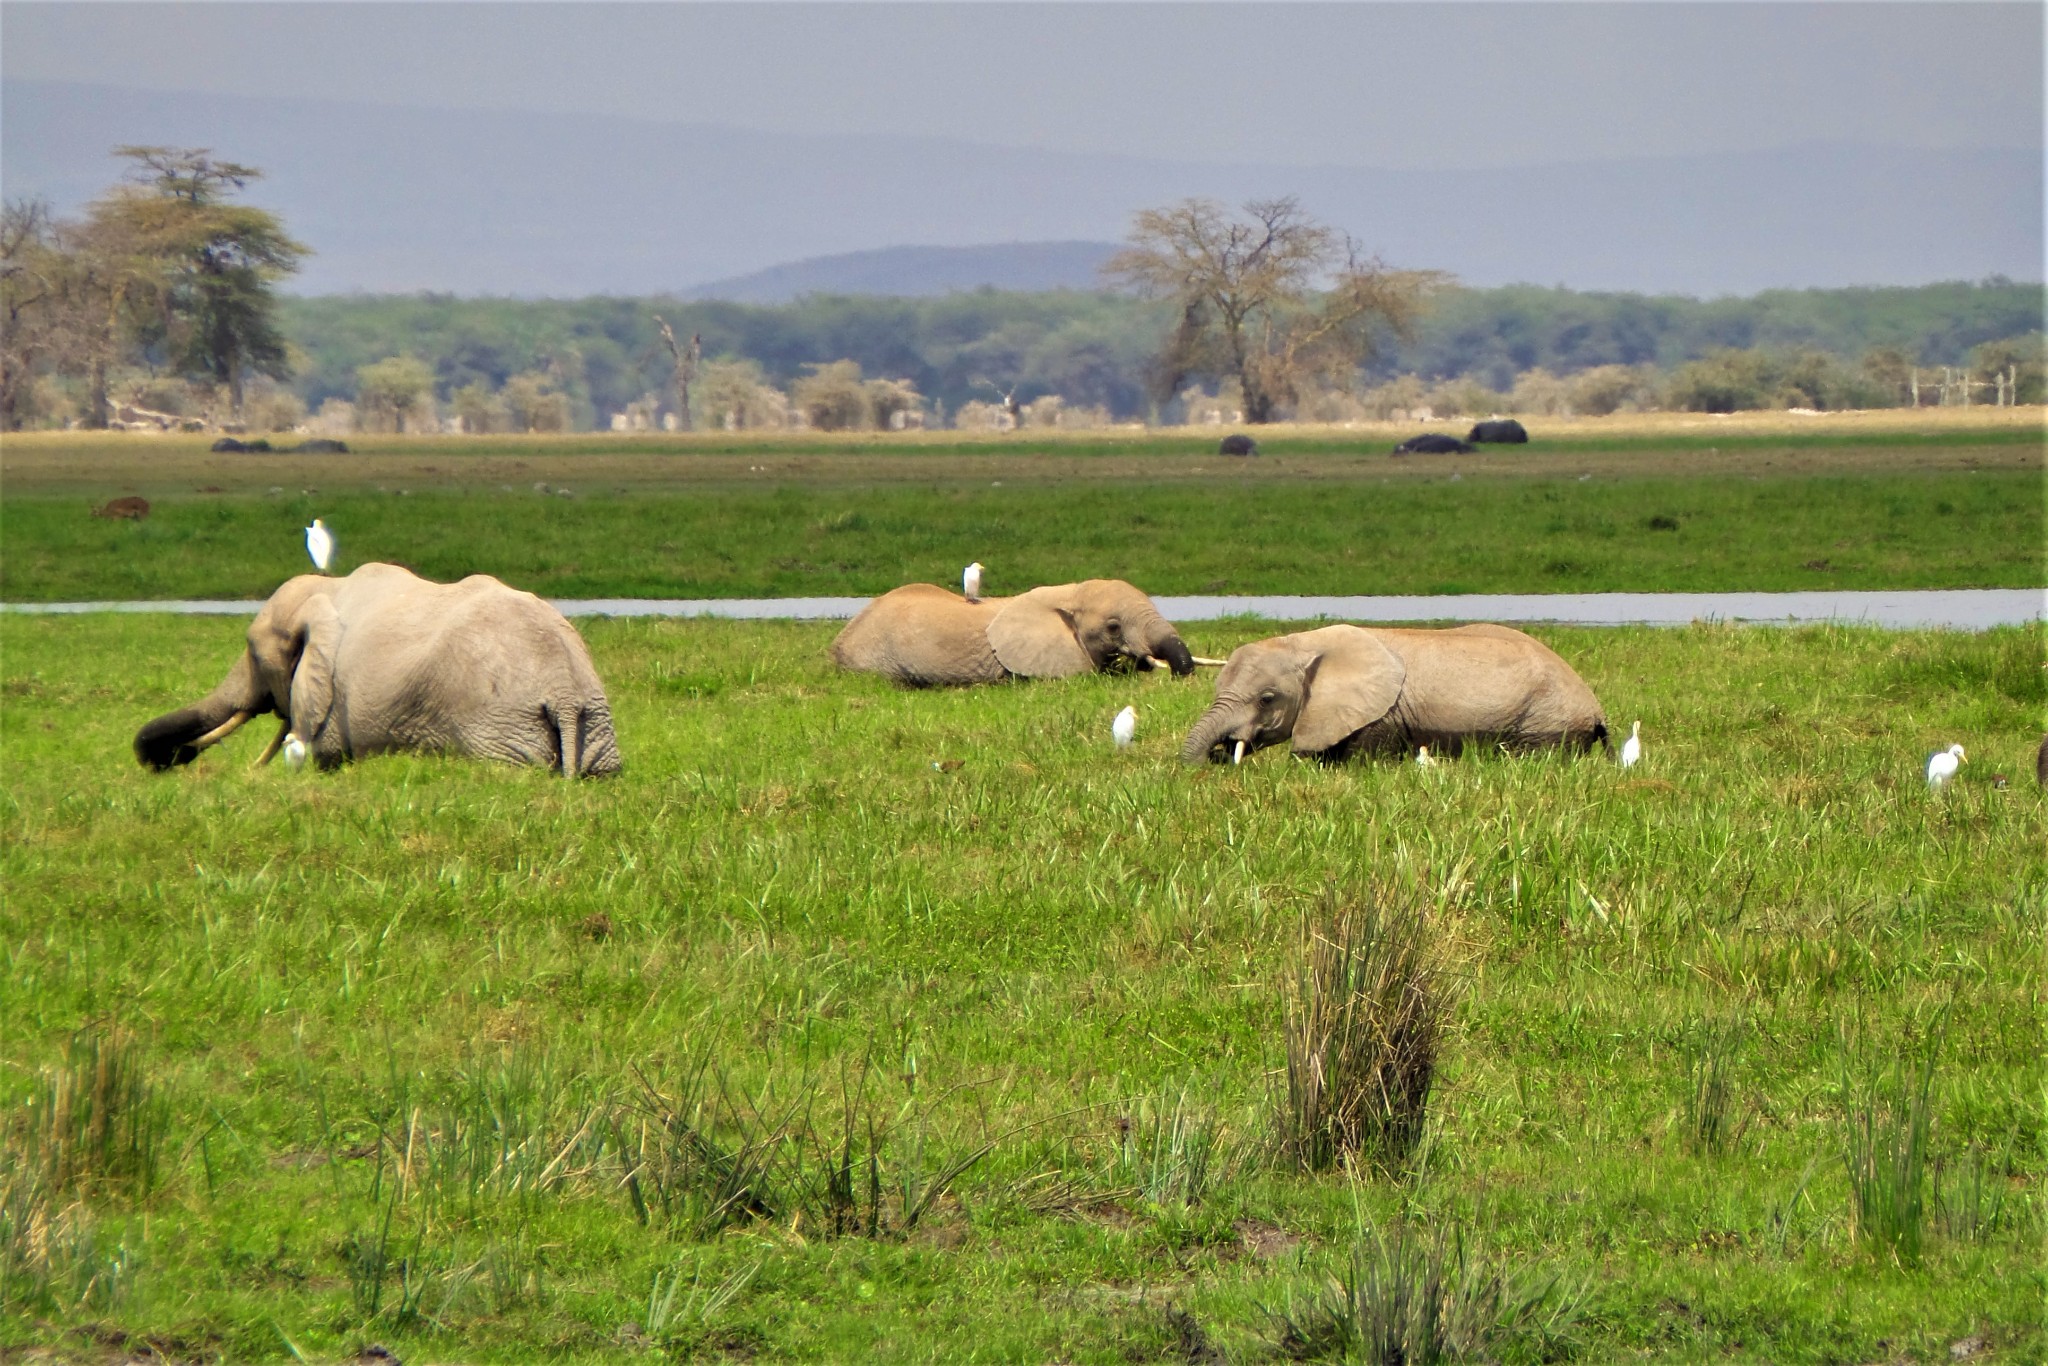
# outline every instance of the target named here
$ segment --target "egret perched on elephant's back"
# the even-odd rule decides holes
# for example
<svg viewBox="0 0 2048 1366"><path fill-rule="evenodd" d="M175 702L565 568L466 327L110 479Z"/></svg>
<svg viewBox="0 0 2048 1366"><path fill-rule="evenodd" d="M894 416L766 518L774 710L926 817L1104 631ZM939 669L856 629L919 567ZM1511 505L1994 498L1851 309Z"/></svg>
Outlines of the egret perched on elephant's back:
<svg viewBox="0 0 2048 1366"><path fill-rule="evenodd" d="M1940 790L1955 776L1961 763L1966 757L1964 747L1960 744L1953 744L1946 749L1935 753L1929 758L1926 769L1926 780L1930 790Z"/></svg>
<svg viewBox="0 0 2048 1366"><path fill-rule="evenodd" d="M316 517L305 532L306 546L312 562L322 574L329 572L335 546L334 538L321 519Z"/></svg>
<svg viewBox="0 0 2048 1366"><path fill-rule="evenodd" d="M980 602L983 565L977 561L968 565L963 572L963 595L969 603Z"/></svg>

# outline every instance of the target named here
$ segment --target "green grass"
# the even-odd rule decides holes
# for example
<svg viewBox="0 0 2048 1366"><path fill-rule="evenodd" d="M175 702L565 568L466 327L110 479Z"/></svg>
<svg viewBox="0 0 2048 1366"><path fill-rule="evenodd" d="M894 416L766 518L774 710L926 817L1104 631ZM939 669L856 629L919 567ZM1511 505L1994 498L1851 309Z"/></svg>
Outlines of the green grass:
<svg viewBox="0 0 2048 1366"><path fill-rule="evenodd" d="M301 530L318 515L338 534L340 571L371 560L397 561L438 580L484 571L544 595L687 597L870 595L912 580L952 583L970 559L987 563L990 592L1103 575L1126 578L1153 593L1436 593L2025 587L2043 583L2044 516L2039 464L1877 473L1703 472L1682 459L1639 474L1544 464L1545 474L1390 470L1388 461L1233 467L1211 478L1187 468L1084 479L1049 478L1023 457L920 479L852 457L830 470L734 471L682 487L638 484L645 471L578 474L571 459L548 467L554 483L507 470L487 485L443 483L444 467L392 475L382 491L301 471L280 491L158 491L146 522L112 522L86 516L88 499L11 482L0 532L0 593L8 602L265 596L286 576L307 570Z"/></svg>
<svg viewBox="0 0 2048 1366"><path fill-rule="evenodd" d="M601 784L449 759L382 757L327 775L247 768L266 736L240 737L176 774L145 774L127 750L135 726L212 686L239 646L231 620L1 618L0 1133L98 1038L126 1038L123 1073L169 1110L152 1184L96 1183L39 1205L0 1188L0 1245L21 1251L0 1344L112 1360L144 1341L171 1358L331 1360L378 1341L411 1359L1174 1360L1205 1344L1254 1361L1277 1353L1276 1313L1308 1304L1403 1230L1464 1229L1474 1272L1577 1295L1549 1347L1588 1361L1945 1362L1951 1341L1984 1334L2002 1362L2041 1357L2043 939L2048 806L2029 775L2044 706L2041 629L1965 634L1724 628L1545 632L1622 724L1641 718L1649 757L1626 778L1598 758L1319 768L1270 751L1237 768L1187 770L1173 757L1209 686L1155 675L917 694L828 670L826 625L598 621L584 628L616 709L626 772ZM1420 1147L1399 1173L1301 1175L1275 1152L1300 921L1330 887L1428 907L1459 984ZM1844 1142L1888 1058L1923 1057L1935 1038L1918 1260L1860 1235ZM1714 1075L1730 1121L1700 1142L1702 1050L1739 1016L1743 1041ZM1924 755L1960 739L1971 758L1949 792L1924 791ZM1194 648L1216 655L1270 627L1191 627ZM1142 718L1134 752L1110 748L1109 717L1130 700Z"/></svg>

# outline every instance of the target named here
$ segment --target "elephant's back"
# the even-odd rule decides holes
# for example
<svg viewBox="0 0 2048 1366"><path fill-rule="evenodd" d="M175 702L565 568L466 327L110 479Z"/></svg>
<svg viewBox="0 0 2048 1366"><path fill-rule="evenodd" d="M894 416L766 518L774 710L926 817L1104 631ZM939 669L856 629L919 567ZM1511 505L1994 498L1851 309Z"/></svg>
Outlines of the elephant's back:
<svg viewBox="0 0 2048 1366"><path fill-rule="evenodd" d="M1530 744L1591 735L1604 721L1604 714L1592 689L1569 664L1538 639L1510 628L1486 624L1445 630L1392 628L1374 631L1401 658L1407 672L1401 708L1419 730L1513 735Z"/></svg>
<svg viewBox="0 0 2048 1366"><path fill-rule="evenodd" d="M928 686L997 681L1006 675L986 639L987 624L1005 600L987 599L973 603L937 585L912 583L875 598L841 630L831 646L831 657L840 667L854 671L877 673L910 686Z"/></svg>
<svg viewBox="0 0 2048 1366"><path fill-rule="evenodd" d="M452 585L420 580L353 613L345 612L339 667L355 706L389 718L403 732L409 718L471 717L480 725L482 716L502 714L504 727L530 727L542 707L555 711L586 710L609 717L608 698L585 643L572 624L546 601L486 575L474 575Z"/></svg>

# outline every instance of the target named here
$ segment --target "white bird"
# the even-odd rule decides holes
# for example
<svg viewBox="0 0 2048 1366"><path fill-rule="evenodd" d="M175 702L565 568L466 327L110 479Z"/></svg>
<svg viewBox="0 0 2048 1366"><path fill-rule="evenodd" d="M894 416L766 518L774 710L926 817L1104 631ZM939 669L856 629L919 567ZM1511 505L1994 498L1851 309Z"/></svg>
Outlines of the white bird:
<svg viewBox="0 0 2048 1366"><path fill-rule="evenodd" d="M1640 721L1632 723L1631 736L1623 744L1620 755L1620 765L1624 770L1633 767L1642 758L1642 744L1640 738Z"/></svg>
<svg viewBox="0 0 2048 1366"><path fill-rule="evenodd" d="M1437 765L1438 761L1430 755L1426 745L1418 747L1417 753L1414 762L1421 767L1433 767Z"/></svg>
<svg viewBox="0 0 2048 1366"><path fill-rule="evenodd" d="M978 561L966 566L962 580L964 597L971 602L977 602L981 599L982 564Z"/></svg>
<svg viewBox="0 0 2048 1366"><path fill-rule="evenodd" d="M281 751L287 767L292 770L297 770L303 767L307 758L307 748L295 733L287 733Z"/></svg>
<svg viewBox="0 0 2048 1366"><path fill-rule="evenodd" d="M322 573L328 572L335 546L334 537L317 516L306 530L306 544L308 552L317 569Z"/></svg>
<svg viewBox="0 0 2048 1366"><path fill-rule="evenodd" d="M1930 757L1926 770L1926 780L1930 789L1940 790L1956 775L1960 764L1966 757L1964 747L1960 744L1953 744L1945 750L1937 752Z"/></svg>
<svg viewBox="0 0 2048 1366"><path fill-rule="evenodd" d="M1115 743L1118 748L1127 748L1134 742L1137 715L1134 707L1126 705L1114 718L1112 731Z"/></svg>

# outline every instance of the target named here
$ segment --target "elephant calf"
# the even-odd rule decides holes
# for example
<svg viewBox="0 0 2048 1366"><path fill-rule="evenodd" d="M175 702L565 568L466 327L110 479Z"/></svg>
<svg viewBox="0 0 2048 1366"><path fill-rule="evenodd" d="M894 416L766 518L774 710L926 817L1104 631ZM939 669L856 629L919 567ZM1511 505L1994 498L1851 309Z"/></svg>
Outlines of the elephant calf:
<svg viewBox="0 0 2048 1366"><path fill-rule="evenodd" d="M1602 707L1580 676L1548 647L1524 633L1492 623L1445 630L1377 629L1337 625L1247 644L1233 653L1218 678L1216 699L1188 734L1181 755L1187 762L1221 761L1288 740L1296 754L1337 761L1355 754L1408 753L1418 744L1455 755L1466 741L1501 742L1519 750L1561 745L1583 751L1598 742L1611 748Z"/></svg>
<svg viewBox="0 0 2048 1366"><path fill-rule="evenodd" d="M219 686L202 701L150 721L137 732L133 747L141 764L159 770L186 764L256 715L278 714L280 729L258 762L272 759L290 731L322 768L387 750L438 751L541 765L575 777L610 774L620 766L608 700L579 634L550 604L483 574L452 584L431 583L398 566L372 563L342 578L306 574L287 581L262 607L248 633L247 647Z"/></svg>
<svg viewBox="0 0 2048 1366"><path fill-rule="evenodd" d="M1091 580L1079 583L1036 588L1016 598L970 601L949 590L929 584L906 585L875 599L843 629L830 648L835 662L845 669L877 673L910 687L998 682L1009 676L1062 677L1110 668L1125 660L1144 670L1163 659L1177 676L1192 673L1196 661L1173 627L1139 589L1119 580Z"/></svg>

